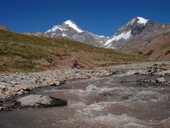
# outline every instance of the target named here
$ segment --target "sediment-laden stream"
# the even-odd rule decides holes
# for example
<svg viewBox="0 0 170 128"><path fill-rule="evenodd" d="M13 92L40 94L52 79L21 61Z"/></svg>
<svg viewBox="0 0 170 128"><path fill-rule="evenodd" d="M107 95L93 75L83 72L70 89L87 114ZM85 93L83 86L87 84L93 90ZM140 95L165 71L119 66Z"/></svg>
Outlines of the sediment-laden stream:
<svg viewBox="0 0 170 128"><path fill-rule="evenodd" d="M68 105L64 107L40 108L30 108L7 112L0 112L0 127L3 128L170 128L170 86L158 86L148 85L147 83L139 84L136 80L143 78L147 78L149 77L154 80L157 79L153 76L139 75L121 74L123 75L115 75L107 77L99 78L95 78L87 80L83 80L69 81L64 85L60 87L49 87L40 89L35 91L36 94L47 95L68 100ZM170 80L170 76L167 76L166 79Z"/></svg>

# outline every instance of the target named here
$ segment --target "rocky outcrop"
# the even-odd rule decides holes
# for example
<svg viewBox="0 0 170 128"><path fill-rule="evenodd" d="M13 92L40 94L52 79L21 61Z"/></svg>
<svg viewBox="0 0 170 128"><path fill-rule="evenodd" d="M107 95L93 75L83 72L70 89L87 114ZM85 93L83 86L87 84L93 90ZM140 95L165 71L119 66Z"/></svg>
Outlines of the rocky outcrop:
<svg viewBox="0 0 170 128"><path fill-rule="evenodd" d="M144 33L151 33L161 25L159 24L151 21L151 20L143 18L144 17L137 17L132 19L125 25L124 25L118 29L114 35L108 40L106 41L104 45L109 48L113 48L118 50L125 49L127 48L125 47L128 42L129 41L133 39L137 38ZM133 47L133 45L128 46L131 47ZM152 29L153 28L155 29Z"/></svg>

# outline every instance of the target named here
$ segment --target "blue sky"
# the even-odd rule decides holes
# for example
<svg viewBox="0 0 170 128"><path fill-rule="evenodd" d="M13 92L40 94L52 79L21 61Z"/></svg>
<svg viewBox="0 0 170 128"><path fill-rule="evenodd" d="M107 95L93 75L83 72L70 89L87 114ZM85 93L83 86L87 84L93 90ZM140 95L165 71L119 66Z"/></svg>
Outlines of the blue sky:
<svg viewBox="0 0 170 128"><path fill-rule="evenodd" d="M73 20L77 25L86 30L94 33L102 35L111 36L115 30L124 24L128 22L131 18L135 17L140 16L150 19L157 22L164 23L170 23L170 0L139 0L141 1L135 0L100 0L0 0L0 24L5 25L12 30L18 32L36 32L41 31L43 32L50 28L54 25L59 24L69 19Z"/></svg>

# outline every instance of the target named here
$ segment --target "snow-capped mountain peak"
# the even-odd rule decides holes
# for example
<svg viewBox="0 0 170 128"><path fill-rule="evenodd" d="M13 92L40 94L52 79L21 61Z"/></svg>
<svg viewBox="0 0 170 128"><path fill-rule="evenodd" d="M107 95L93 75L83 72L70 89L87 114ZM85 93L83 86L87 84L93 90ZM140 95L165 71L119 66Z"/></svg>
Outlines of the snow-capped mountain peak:
<svg viewBox="0 0 170 128"><path fill-rule="evenodd" d="M145 30L150 27L154 25L154 23L148 19L146 19L142 17L138 17L131 19L127 24L119 28L113 36L104 43L105 47L114 48L118 46L120 46L125 43L129 40L133 38L134 38L139 35Z"/></svg>
<svg viewBox="0 0 170 128"><path fill-rule="evenodd" d="M84 31L78 27L73 21L69 20L65 21L64 24L65 24L77 31L77 32L82 33Z"/></svg>
<svg viewBox="0 0 170 128"><path fill-rule="evenodd" d="M142 17L135 17L137 18L132 18L134 19L130 20L130 23L129 21L127 25L134 25L136 23L145 25L149 20Z"/></svg>
<svg viewBox="0 0 170 128"><path fill-rule="evenodd" d="M132 19L128 22L128 23L119 28L112 37L106 37L101 35L97 35L82 29L72 21L70 20L68 20L64 22L60 25L56 25L52 27L52 28L45 32L45 36L61 38L65 38L74 40L86 43L92 45L96 46L100 46L110 48L116 48L116 49L120 48L127 42L132 39L138 38L142 33L147 33L149 30L148 29L152 28L156 23L148 19L146 19L142 17L136 17Z"/></svg>
<svg viewBox="0 0 170 128"><path fill-rule="evenodd" d="M97 35L87 31L83 30L76 25L73 21L69 20L66 21L60 25L56 25L52 27L52 28L45 32L45 36L61 38L66 38L82 42L92 45L99 46L103 46L103 44L108 38L109 37L101 36Z"/></svg>
<svg viewBox="0 0 170 128"><path fill-rule="evenodd" d="M45 33L60 31L63 32L65 31L69 31L69 27L70 28L79 33L85 32L77 26L73 21L69 20L65 21L62 25L56 25L54 26Z"/></svg>

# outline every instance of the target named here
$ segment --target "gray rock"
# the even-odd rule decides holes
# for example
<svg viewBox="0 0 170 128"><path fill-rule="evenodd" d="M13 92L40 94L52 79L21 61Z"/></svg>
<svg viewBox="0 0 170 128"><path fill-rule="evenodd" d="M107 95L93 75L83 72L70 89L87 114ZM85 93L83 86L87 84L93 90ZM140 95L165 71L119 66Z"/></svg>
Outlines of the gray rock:
<svg viewBox="0 0 170 128"><path fill-rule="evenodd" d="M170 86L170 83L168 82L163 84L166 86Z"/></svg>
<svg viewBox="0 0 170 128"><path fill-rule="evenodd" d="M162 83L166 82L165 78L164 77L160 77L156 79L156 83Z"/></svg>
<svg viewBox="0 0 170 128"><path fill-rule="evenodd" d="M66 82L66 80L62 80L64 81L60 81L60 84L65 84Z"/></svg>
<svg viewBox="0 0 170 128"><path fill-rule="evenodd" d="M1 105L0 107L0 111L3 111L4 109Z"/></svg>
<svg viewBox="0 0 170 128"><path fill-rule="evenodd" d="M59 81L55 81L54 83L49 86L59 86L60 84L60 82Z"/></svg>
<svg viewBox="0 0 170 128"><path fill-rule="evenodd" d="M148 79L144 79L146 78L142 79L138 79L137 82L138 83L140 84L145 83L155 83L154 80Z"/></svg>
<svg viewBox="0 0 170 128"><path fill-rule="evenodd" d="M17 99L18 103L19 101L21 105L21 107L46 107L59 106L63 106L67 105L67 102L64 100L58 99L53 97L40 95L30 95Z"/></svg>

